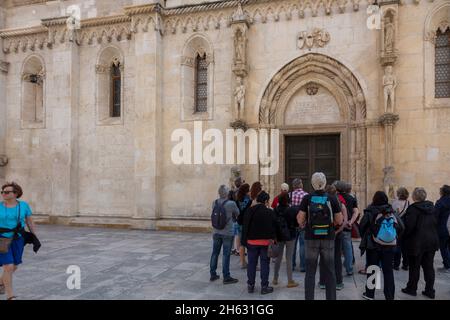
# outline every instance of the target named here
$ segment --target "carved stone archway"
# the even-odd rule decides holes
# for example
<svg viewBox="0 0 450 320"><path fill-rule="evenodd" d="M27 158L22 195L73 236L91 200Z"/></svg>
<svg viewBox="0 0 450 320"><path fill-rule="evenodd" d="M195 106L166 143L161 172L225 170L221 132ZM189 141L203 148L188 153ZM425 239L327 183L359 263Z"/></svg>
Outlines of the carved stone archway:
<svg viewBox="0 0 450 320"><path fill-rule="evenodd" d="M367 154L366 113L366 100L361 85L353 73L344 65L331 57L315 53L309 53L293 60L278 71L268 84L261 99L259 113L259 127L264 128L273 128L280 129L280 168L279 173L273 176L265 176L260 174L260 179L270 194L274 195L278 190L278 186L284 179L284 135L305 134L339 133L341 137L341 179L351 181L355 193L362 206L367 204ZM315 83L327 89L335 97L340 110L341 120L337 123L315 125L305 124L299 124L299 126L286 126L283 121L283 116L289 99L301 88Z"/></svg>

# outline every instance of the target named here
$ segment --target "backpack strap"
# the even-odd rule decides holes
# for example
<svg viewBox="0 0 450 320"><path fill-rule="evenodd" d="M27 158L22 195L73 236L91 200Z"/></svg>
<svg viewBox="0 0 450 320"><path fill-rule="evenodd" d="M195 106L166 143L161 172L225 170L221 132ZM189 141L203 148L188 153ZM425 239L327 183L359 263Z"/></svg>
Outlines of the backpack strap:
<svg viewBox="0 0 450 320"><path fill-rule="evenodd" d="M330 212L331 221L332 225L334 221L334 215L331 205L331 203L328 197L327 202L327 206Z"/></svg>

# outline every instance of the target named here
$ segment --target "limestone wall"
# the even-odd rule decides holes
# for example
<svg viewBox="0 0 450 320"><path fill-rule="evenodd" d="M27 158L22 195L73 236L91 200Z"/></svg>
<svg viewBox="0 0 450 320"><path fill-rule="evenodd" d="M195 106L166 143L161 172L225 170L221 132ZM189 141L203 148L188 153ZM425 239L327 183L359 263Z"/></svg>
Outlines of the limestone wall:
<svg viewBox="0 0 450 320"><path fill-rule="evenodd" d="M0 59L9 63L8 73L0 72L0 113L5 108L6 116L0 124L0 155L2 151L2 141L6 141L5 151L9 159L4 178L18 180L25 188L25 199L29 201L36 213L60 218L56 222L119 225L145 228L154 227L157 219L167 220L170 226L188 224L196 220L207 220L219 185L229 184L231 165L174 165L171 160L172 149L176 143L171 141L171 135L175 129L186 129L194 134L194 120L202 120L203 132L212 128L225 131L236 117L233 111L235 78L233 71L233 31L225 20L237 9L227 7L217 11L161 16L162 24L156 24L157 13L134 13L120 21L91 27L78 45L65 39L50 46L34 47L20 45L6 53L0 52ZM366 115L364 122L367 131L365 172L367 179L366 195L369 202L373 192L383 188L383 169L385 165L385 130L377 121L384 111L382 84L383 70L380 63L380 31L367 29L367 2L354 9L349 5L341 14L335 5L329 15L322 6L314 17L307 8L302 19L297 11L282 10L283 0L245 6L253 20L248 29L248 75L246 79L245 121L250 125L257 128L262 97L269 83L280 70L290 62L306 54L315 53L330 57L346 67L357 80L364 96ZM396 185L403 185L410 189L420 185L429 190L431 199L436 200L439 187L450 180L450 105L426 106L426 76L424 30L431 12L447 2L440 0L399 5L397 44L398 58L394 68L398 83L395 110L400 119L394 127L393 158ZM211 54L212 90L213 101L207 115L182 115L183 59L188 44L195 37L201 38ZM100 53L109 46L117 48L123 55L123 122L112 125L99 125L96 68ZM21 76L24 62L34 54L45 63L45 128L21 128ZM39 26L42 19L61 16L68 7L81 1L66 1L0 9L0 30ZM141 1L101 1L83 2L81 14L82 19L124 14L124 6L141 5ZM330 39L324 46L298 47L298 34L317 27L329 33ZM133 26L128 35L97 38L103 30L109 30L114 23ZM290 133L318 133L319 127L306 128L300 119L289 119ZM250 183L259 179L258 166L242 166L244 179ZM349 153L343 156L342 178L350 179L349 164L353 157ZM345 146L350 145L351 134L349 126L345 131ZM174 0L166 3L167 9L182 4ZM205 30L204 23L208 17L212 19ZM63 26L48 26L59 32ZM90 37L95 27L99 30L95 37ZM9 44L9 38L3 40L2 46ZM7 10L2 24L2 10Z"/></svg>

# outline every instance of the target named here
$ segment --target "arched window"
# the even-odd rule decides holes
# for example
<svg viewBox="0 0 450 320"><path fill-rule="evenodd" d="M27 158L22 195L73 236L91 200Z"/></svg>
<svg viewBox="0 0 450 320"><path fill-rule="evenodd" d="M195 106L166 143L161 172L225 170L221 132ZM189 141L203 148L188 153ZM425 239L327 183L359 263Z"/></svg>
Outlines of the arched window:
<svg viewBox="0 0 450 320"><path fill-rule="evenodd" d="M195 87L195 112L207 112L208 80L208 66L206 58L206 53L204 53L203 56L197 55L195 64L196 68Z"/></svg>
<svg viewBox="0 0 450 320"><path fill-rule="evenodd" d="M121 117L121 77L120 62L117 61L112 64L111 69L111 86L110 95L111 95L110 99L111 103L110 114L111 117Z"/></svg>
<svg viewBox="0 0 450 320"><path fill-rule="evenodd" d="M32 56L25 62L22 75L22 110L21 112L22 128L40 128L44 127L44 98L45 76L45 69L42 60L36 56Z"/></svg>
<svg viewBox="0 0 450 320"><path fill-rule="evenodd" d="M122 125L124 121L124 61L122 52L119 48L108 46L101 51L95 67L96 73L96 99L97 109L96 116L98 125Z"/></svg>
<svg viewBox="0 0 450 320"><path fill-rule="evenodd" d="M181 121L191 121L212 120L214 112L214 61L213 46L205 35L196 34L187 40L181 54Z"/></svg>
<svg viewBox="0 0 450 320"><path fill-rule="evenodd" d="M436 34L435 53L435 98L450 98L450 28L447 28L445 32L438 30Z"/></svg>

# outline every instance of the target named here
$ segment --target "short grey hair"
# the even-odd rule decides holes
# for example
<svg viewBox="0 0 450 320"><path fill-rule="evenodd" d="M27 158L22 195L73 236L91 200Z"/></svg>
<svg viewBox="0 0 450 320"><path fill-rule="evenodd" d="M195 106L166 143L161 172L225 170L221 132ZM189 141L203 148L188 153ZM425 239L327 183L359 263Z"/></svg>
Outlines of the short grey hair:
<svg viewBox="0 0 450 320"><path fill-rule="evenodd" d="M412 195L413 200L417 202L421 202L426 200L427 196L427 194L426 190L422 187L416 187L413 192Z"/></svg>
<svg viewBox="0 0 450 320"><path fill-rule="evenodd" d="M333 183L333 184L335 187L337 191L337 192L341 193L345 193L346 191L346 182L344 181L339 180L334 182Z"/></svg>
<svg viewBox="0 0 450 320"><path fill-rule="evenodd" d="M227 198L229 194L230 189L225 185L221 185L218 190L218 195L219 193L220 198Z"/></svg>
<svg viewBox="0 0 450 320"><path fill-rule="evenodd" d="M295 178L292 183L293 190L294 189L302 188L303 186L303 184L302 179L298 178Z"/></svg>
<svg viewBox="0 0 450 320"><path fill-rule="evenodd" d="M352 189L352 184L350 182L346 182L345 185L345 193L351 193Z"/></svg>

